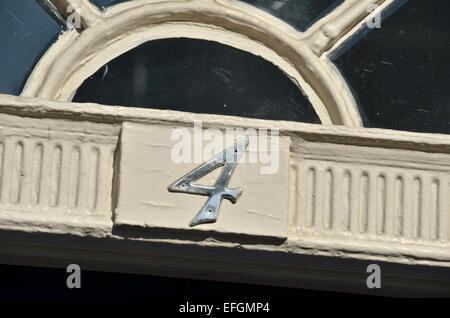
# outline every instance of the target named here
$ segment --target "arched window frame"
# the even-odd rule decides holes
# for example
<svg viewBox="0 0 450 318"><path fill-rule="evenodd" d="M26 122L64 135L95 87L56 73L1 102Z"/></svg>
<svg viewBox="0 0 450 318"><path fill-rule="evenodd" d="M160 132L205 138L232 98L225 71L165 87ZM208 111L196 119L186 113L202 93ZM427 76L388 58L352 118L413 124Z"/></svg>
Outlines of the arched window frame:
<svg viewBox="0 0 450 318"><path fill-rule="evenodd" d="M358 0L346 1L304 32L297 31L285 22L253 6L234 0L218 0L162 1L142 0L125 2L101 11L86 0L70 0L66 1L49 1L56 8L66 8L70 5L80 11L82 29L80 33L74 29L64 34L48 51L38 64L29 79L21 95L30 96L62 101L69 101L82 82L102 66L119 55L147 41L175 37L182 37L216 41L260 56L277 66L294 81L310 100L322 123L359 127L363 126L356 103L345 81L327 57L341 44L380 11L372 11L367 9L370 4L380 5L380 10L392 4L395 0L362 1ZM67 13L62 9L61 15Z"/></svg>

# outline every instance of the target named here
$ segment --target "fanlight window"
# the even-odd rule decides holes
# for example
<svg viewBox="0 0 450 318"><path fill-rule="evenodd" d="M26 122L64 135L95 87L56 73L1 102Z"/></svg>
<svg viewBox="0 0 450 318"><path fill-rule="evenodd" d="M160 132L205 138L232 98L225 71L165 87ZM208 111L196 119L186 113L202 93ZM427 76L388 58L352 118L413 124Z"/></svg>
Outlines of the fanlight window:
<svg viewBox="0 0 450 318"><path fill-rule="evenodd" d="M19 1L6 0L2 4L1 16L2 34L0 93L117 105L166 109L302 122L385 128L422 132L449 133L450 122L448 60L445 54L450 44L446 39L448 2L444 0L429 2L417 0L355 1L313 0L291 1L252 0L238 1L168 1L164 2L111 0ZM65 26L76 12L80 13L80 28L75 29ZM231 18L227 21L219 15L224 12ZM158 19L157 12L171 12ZM136 12L136 16L127 18L127 12ZM61 68L67 68L67 74L61 74Z"/></svg>

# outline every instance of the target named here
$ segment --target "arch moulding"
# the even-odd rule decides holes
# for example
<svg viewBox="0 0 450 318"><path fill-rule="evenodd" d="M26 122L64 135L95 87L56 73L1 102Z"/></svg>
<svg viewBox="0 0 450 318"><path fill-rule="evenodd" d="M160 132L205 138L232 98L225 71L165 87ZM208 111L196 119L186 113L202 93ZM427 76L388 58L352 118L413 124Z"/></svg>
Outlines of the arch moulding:
<svg viewBox="0 0 450 318"><path fill-rule="evenodd" d="M21 95L69 102L82 82L111 60L145 42L158 39L182 37L214 41L260 56L276 65L295 82L309 99L323 124L332 124L358 127L362 125L355 103L345 88L345 82L336 81L336 76L329 76L334 70L310 49L304 36L284 22L263 11L252 6L232 0L206 0L166 1L141 0L128 2L114 6L102 13L98 10L94 15L91 11L88 15L100 17L89 24L81 33L71 29L64 33L42 58L30 76ZM95 10L91 6L83 5L84 1L76 1L80 4L81 12Z"/></svg>

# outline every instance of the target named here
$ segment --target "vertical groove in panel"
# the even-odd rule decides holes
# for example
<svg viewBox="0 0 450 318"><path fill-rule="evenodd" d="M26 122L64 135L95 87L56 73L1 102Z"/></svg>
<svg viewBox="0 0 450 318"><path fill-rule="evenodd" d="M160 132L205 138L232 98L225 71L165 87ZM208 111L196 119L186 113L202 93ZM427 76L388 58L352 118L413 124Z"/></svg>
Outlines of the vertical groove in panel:
<svg viewBox="0 0 450 318"><path fill-rule="evenodd" d="M412 239L413 235L413 216L412 218L413 210L413 203L412 199L413 193L413 178L408 174L403 175L403 238L408 240Z"/></svg>
<svg viewBox="0 0 450 318"><path fill-rule="evenodd" d="M62 148L61 159L61 171L60 178L59 195L58 206L68 208L68 193L69 189L70 159L71 152L70 151L72 145L69 143L65 143L64 148Z"/></svg>
<svg viewBox="0 0 450 318"><path fill-rule="evenodd" d="M41 183L40 204L42 206L49 206L51 185L52 169L53 144L48 141L42 141L43 151L43 158Z"/></svg>
<svg viewBox="0 0 450 318"><path fill-rule="evenodd" d="M53 149L51 169L51 177L50 198L49 203L52 208L58 206L60 197L61 177L62 153L62 147L59 145Z"/></svg>
<svg viewBox="0 0 450 318"><path fill-rule="evenodd" d="M308 201L308 191L309 191L307 182L308 166L304 164L305 165L298 165L297 168L298 175L297 176L297 181L296 185L299 189L296 189L297 201L296 200L297 208L297 216L296 214L297 222L296 224L299 229L306 229L306 217L307 219L306 213Z"/></svg>
<svg viewBox="0 0 450 318"><path fill-rule="evenodd" d="M377 189L378 175L375 173L367 172L368 178L368 199L367 222L368 223L367 228L367 232L371 234L377 234Z"/></svg>
<svg viewBox="0 0 450 318"><path fill-rule="evenodd" d="M104 213L110 210L110 206L111 202L110 198L112 190L112 172L113 160L114 149L107 145L103 145L99 147L100 154L99 161L98 186L98 196L96 209L96 213ZM297 205L296 201L298 196L298 194L289 192L289 204ZM296 217L296 210L291 208L291 205L289 208L289 214L290 222L292 217ZM290 182L297 180L297 175L293 173L295 171L291 169L289 179L290 177ZM290 184L290 191L295 190L295 184L292 189L292 184ZM296 223L289 222L290 227Z"/></svg>
<svg viewBox="0 0 450 318"><path fill-rule="evenodd" d="M297 191L295 183L296 179L296 165L294 164L290 164L289 167L289 172L288 177L289 181L288 192L289 190L288 201L288 206L289 204L288 213L288 228L295 228L296 220L296 215L297 211L296 206L296 195Z"/></svg>
<svg viewBox="0 0 450 318"><path fill-rule="evenodd" d="M350 198L349 198L351 206L350 209L350 223L349 225L351 233L357 235L360 231L360 223L359 225L360 219L359 215L360 209L359 210L361 178L362 171L356 168L352 170L352 179L350 193Z"/></svg>
<svg viewBox="0 0 450 318"><path fill-rule="evenodd" d="M316 202L316 177L317 179L316 172L316 168L312 167L308 169L307 174L307 191L306 204L307 202L306 209L306 226L309 227L313 226L315 224Z"/></svg>
<svg viewBox="0 0 450 318"><path fill-rule="evenodd" d="M387 198L386 177L383 173L377 176L376 193L376 225L377 223L376 232L378 234L386 234L386 210Z"/></svg>
<svg viewBox="0 0 450 318"><path fill-rule="evenodd" d="M404 232L403 224L404 224L404 178L399 176L395 179L394 188L394 235L401 236Z"/></svg>
<svg viewBox="0 0 450 318"><path fill-rule="evenodd" d="M22 190L22 186L24 173L24 148L22 142L17 142L14 147L13 166L11 182L10 195L10 203L19 203Z"/></svg>
<svg viewBox="0 0 450 318"><path fill-rule="evenodd" d="M325 173L324 187L323 206L323 219L324 229L328 230L332 228L333 220L333 184L333 174L331 168L328 168Z"/></svg>
<svg viewBox="0 0 450 318"><path fill-rule="evenodd" d="M431 192L430 193L431 185L431 181L429 176L425 174L422 178L422 201L421 212L422 210L421 217L421 237L424 239L429 240L430 238L430 202L431 196L430 198Z"/></svg>
<svg viewBox="0 0 450 318"><path fill-rule="evenodd" d="M80 168L79 189L78 208L84 211L88 209L88 202L89 174L90 154L91 144L80 144Z"/></svg>
<svg viewBox="0 0 450 318"><path fill-rule="evenodd" d="M420 177L415 177L413 183L413 193L412 197L413 203L412 205L413 209L412 214L413 234L413 238L422 238L422 217L423 219L422 212L423 214L422 205L422 181Z"/></svg>
<svg viewBox="0 0 450 318"><path fill-rule="evenodd" d="M337 233L341 232L341 213L340 209L342 200L342 194L341 192L342 184L339 183L342 182L343 176L341 168L333 168L332 173L332 187L333 191L331 217L331 229Z"/></svg>
<svg viewBox="0 0 450 318"><path fill-rule="evenodd" d="M448 209L447 205L449 199L447 196L448 190L446 180L444 175L439 181L439 190L438 194L439 198L439 207L438 212L439 220L438 227L439 225L438 232L438 238L445 241L448 240L447 229L449 214L447 213Z"/></svg>
<svg viewBox="0 0 450 318"><path fill-rule="evenodd" d="M314 212L314 225L316 233L320 233L323 232L324 226L323 212L324 192L325 187L324 183L325 175L325 170L320 166L316 166L315 184L314 192L315 194L314 198L315 202L314 207L315 207Z"/></svg>
<svg viewBox="0 0 450 318"><path fill-rule="evenodd" d="M296 188L295 191L297 198L295 202L296 206L296 217L295 215L296 221L296 228L300 230L304 228L306 219L304 212L306 211L305 202L306 204L305 192L306 194L305 183L306 179L304 177L303 173L304 169L304 165L296 165L297 169L296 184L295 183ZM114 172L113 171L113 178L118 176L114 176ZM114 209L113 205L111 208Z"/></svg>
<svg viewBox="0 0 450 318"><path fill-rule="evenodd" d="M92 211L96 210L97 206L98 198L99 174L100 166L99 168L100 162L100 152L98 148L93 148L89 156L89 172L88 195L88 210Z"/></svg>
<svg viewBox="0 0 450 318"><path fill-rule="evenodd" d="M341 218L342 230L347 231L351 230L350 229L351 207L351 191L352 185L351 174L348 170L344 172L342 180L342 189Z"/></svg>
<svg viewBox="0 0 450 318"><path fill-rule="evenodd" d="M33 204L40 204L41 182L42 178L43 158L43 146L41 142L34 147L32 157L32 165L31 180L30 203Z"/></svg>
<svg viewBox="0 0 450 318"><path fill-rule="evenodd" d="M394 221L395 217L394 210L394 204L395 180L392 174L393 173L388 172L386 175L386 202L385 225L385 232L387 236L393 236L394 234Z"/></svg>
<svg viewBox="0 0 450 318"><path fill-rule="evenodd" d="M361 175L360 180L359 195L358 222L359 232L366 233L368 229L368 221L369 199L369 179L368 174L365 172Z"/></svg>
<svg viewBox="0 0 450 318"><path fill-rule="evenodd" d="M430 240L434 240L438 239L439 219L439 183L437 179L433 179L431 184L430 191L430 208L429 213L430 213L429 217L430 229Z"/></svg>
<svg viewBox="0 0 450 318"><path fill-rule="evenodd" d="M1 202L4 203L10 203L10 194L12 185L11 181L13 177L14 163L14 150L16 141L11 138L4 139L3 158L4 156L3 163L3 167L2 177L3 181L2 185Z"/></svg>
<svg viewBox="0 0 450 318"><path fill-rule="evenodd" d="M19 204L23 204L28 205L31 203L30 194L31 196L32 178L33 156L35 145L37 144L33 141L28 139L23 139L22 160L22 172L21 176L22 176L20 192Z"/></svg>
<svg viewBox="0 0 450 318"><path fill-rule="evenodd" d="M80 167L81 161L81 157L80 148L76 145L72 150L70 155L69 172L69 180L68 203L68 208L77 208L79 204L80 180L80 175L81 171Z"/></svg>
<svg viewBox="0 0 450 318"><path fill-rule="evenodd" d="M301 226L301 220L300 216L301 210L300 212L301 197L300 188L301 190L300 171L299 167L295 164L295 179L294 183L295 191L295 211L294 215L295 219L295 225L297 226Z"/></svg>
<svg viewBox="0 0 450 318"><path fill-rule="evenodd" d="M289 222L290 226L292 226L296 231L299 225L299 217L300 213L299 206L300 195L299 174L299 168L297 164L292 164L290 167L290 176L289 174L290 184L289 190L290 192L290 196L289 200L290 204L289 217L290 217Z"/></svg>

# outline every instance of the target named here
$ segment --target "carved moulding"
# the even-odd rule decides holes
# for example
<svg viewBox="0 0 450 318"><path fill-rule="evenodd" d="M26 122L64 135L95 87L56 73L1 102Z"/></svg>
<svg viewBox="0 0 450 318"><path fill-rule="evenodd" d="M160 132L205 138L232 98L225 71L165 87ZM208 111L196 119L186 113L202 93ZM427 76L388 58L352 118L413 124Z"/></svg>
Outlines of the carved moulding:
<svg viewBox="0 0 450 318"><path fill-rule="evenodd" d="M120 126L88 122L76 122L58 119L34 119L0 114L0 171L1 175L0 190L0 222L2 228L15 229L26 229L30 231L46 229L51 232L84 235L104 236L111 231L111 196L113 169L113 155L117 142Z"/></svg>
<svg viewBox="0 0 450 318"><path fill-rule="evenodd" d="M346 244L351 245L352 241L363 241L376 247L380 242L398 244L410 250L411 256L420 253L416 246L433 249L448 246L449 238L449 164L450 140L448 136L436 134L423 134L377 129L360 129L335 126L325 126L279 121L270 121L224 116L192 114L180 112L55 102L31 98L20 98L3 95L1 99L3 128L4 150L8 149L8 166L13 158L25 158L23 167L31 167L22 178L29 178L37 165L30 149L35 149L39 158L40 137L49 139L54 158L64 158L60 164L76 161L83 157L83 153L71 157L58 147L72 137L76 143L67 149L84 149L80 142L91 144L91 162L99 162L102 158L106 160L102 167L112 166L112 160L119 160L121 156L119 130L125 122L131 127L142 125L157 133L161 140L170 140L170 131L175 127L192 127L194 120L203 120L204 129L210 127L279 128L282 140L289 145L281 156L281 168L289 167L289 182L280 185L289 197L289 208L286 213L289 218L289 232L285 236L288 240L321 238L351 239ZM101 184L113 183L112 174L106 170L94 174L105 176ZM449 253L445 249L435 255L436 259L448 261ZM69 165L63 169L53 160L53 164L45 165L69 174ZM19 124L25 127L30 125L30 133L7 127L10 123L14 128ZM8 189L14 194L4 195L17 201L18 193L8 184ZM111 199L109 191L106 187L102 192L106 201ZM100 211L111 211L111 205L102 203ZM15 169L22 169L21 161L14 160ZM120 181L120 171L116 165L116 176ZM27 195L18 200L31 200L31 196ZM13 143L5 139L15 135ZM87 209L89 215L95 215L94 211ZM13 115L20 115L31 118L18 118ZM152 169L143 163L142 169ZM27 140L19 140L23 133ZM22 145L35 145L29 149ZM29 182L19 183L28 187Z"/></svg>
<svg viewBox="0 0 450 318"><path fill-rule="evenodd" d="M449 282L444 273L450 268L449 229L450 137L445 135L305 124L157 110L68 103L0 95L0 132L1 168L0 235L5 237L0 247L4 262L43 265L63 264L69 247L72 255L91 268L202 278L226 279L234 281L364 292L365 278L348 274L351 267L364 273L363 263L368 261L381 263L390 277L383 283L394 288L385 290L385 294L396 290L416 290L426 283L430 292L444 293ZM232 185L243 188L243 194L236 205L224 201L218 222L190 228L189 222L205 201L201 196L198 200L168 192L166 187L189 166L169 169L171 130L175 128L191 128L195 120L202 120L204 128L279 128L282 148L279 174L261 177L255 167L236 169ZM130 138L130 131L151 132L154 140ZM140 153L133 143L149 151L148 166L145 160L134 161ZM160 189L157 196L146 196L145 191ZM221 265L211 269L211 254ZM136 183L133 174L145 176ZM407 266L399 273L399 263ZM159 154L155 158L151 155L156 148ZM344 281L331 283L337 276ZM277 187L269 186L272 177ZM317 279L317 271L324 275Z"/></svg>

